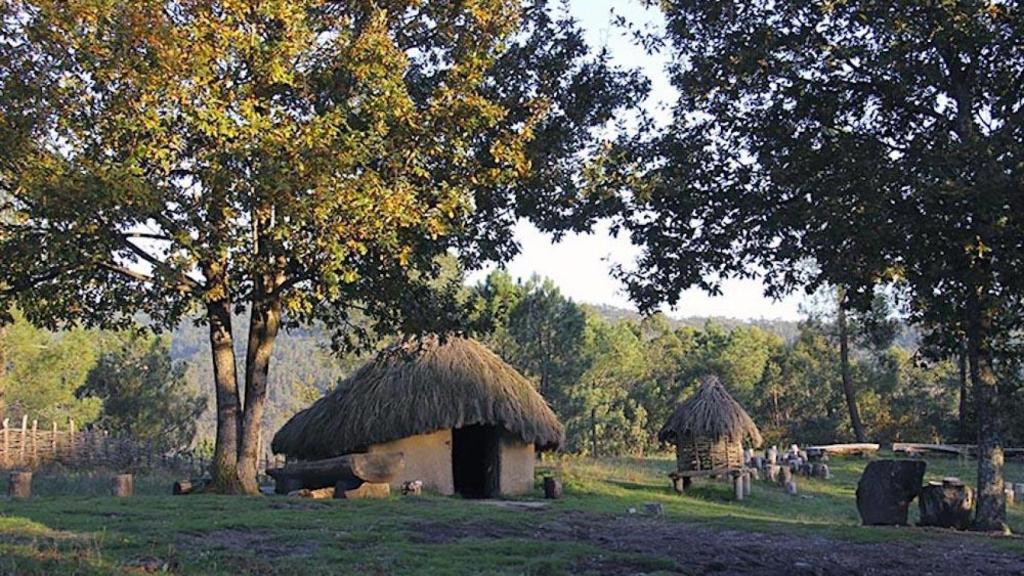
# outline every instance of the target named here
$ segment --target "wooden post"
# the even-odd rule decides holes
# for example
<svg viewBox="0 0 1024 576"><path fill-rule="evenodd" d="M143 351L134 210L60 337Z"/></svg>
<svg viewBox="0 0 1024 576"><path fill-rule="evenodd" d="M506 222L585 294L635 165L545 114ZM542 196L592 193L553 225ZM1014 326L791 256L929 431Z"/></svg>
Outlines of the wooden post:
<svg viewBox="0 0 1024 576"><path fill-rule="evenodd" d="M113 477L111 488L111 494L115 497L129 497L133 495L134 486L133 475L131 474L121 474Z"/></svg>
<svg viewBox="0 0 1024 576"><path fill-rule="evenodd" d="M32 472L13 472L9 475L8 494L9 498L29 498L31 495Z"/></svg>
<svg viewBox="0 0 1024 576"><path fill-rule="evenodd" d="M743 473L733 473L732 475L734 487L735 498L738 502L744 500L743 480L742 481Z"/></svg>
<svg viewBox="0 0 1024 576"><path fill-rule="evenodd" d="M546 476L543 483L545 498L548 499L559 499L562 495L562 483L556 478L550 476Z"/></svg>
<svg viewBox="0 0 1024 576"><path fill-rule="evenodd" d="M2 443L3 457L1 463L5 468L10 467L9 442L9 418L4 418L2 422Z"/></svg>
<svg viewBox="0 0 1024 576"><path fill-rule="evenodd" d="M69 462L74 462L76 457L75 442L75 423L73 419L69 419Z"/></svg>
<svg viewBox="0 0 1024 576"><path fill-rule="evenodd" d="M33 418L32 427L32 466L38 466L39 462L38 449L38 420Z"/></svg>
<svg viewBox="0 0 1024 576"><path fill-rule="evenodd" d="M22 467L26 465L25 455L26 457L27 433L28 418L27 414L23 414L21 428L18 465Z"/></svg>
<svg viewBox="0 0 1024 576"><path fill-rule="evenodd" d="M58 461L58 426L56 421L52 421L51 426L51 461Z"/></svg>
<svg viewBox="0 0 1024 576"><path fill-rule="evenodd" d="M742 491L745 498L751 495L751 474L749 471L745 471L742 475Z"/></svg>

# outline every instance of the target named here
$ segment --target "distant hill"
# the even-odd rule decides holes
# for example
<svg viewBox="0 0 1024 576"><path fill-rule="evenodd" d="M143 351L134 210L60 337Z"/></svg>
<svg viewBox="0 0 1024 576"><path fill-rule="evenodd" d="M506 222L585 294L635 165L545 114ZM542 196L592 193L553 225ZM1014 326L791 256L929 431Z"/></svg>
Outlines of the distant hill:
<svg viewBox="0 0 1024 576"><path fill-rule="evenodd" d="M718 316L702 317L698 316L682 317L682 318L664 315L672 327L683 327L702 328L710 322L729 330L739 327L754 326L779 336L788 342L794 340L798 333L799 322L776 319L741 319ZM643 316L637 311L604 304L586 304L587 307L593 310L603 318L611 322L627 320L640 321Z"/></svg>

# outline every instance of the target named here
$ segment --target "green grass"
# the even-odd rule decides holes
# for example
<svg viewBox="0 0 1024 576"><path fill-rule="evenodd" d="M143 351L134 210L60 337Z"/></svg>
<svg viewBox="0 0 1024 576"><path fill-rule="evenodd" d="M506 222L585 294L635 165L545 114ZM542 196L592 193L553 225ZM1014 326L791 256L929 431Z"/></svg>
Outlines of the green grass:
<svg viewBox="0 0 1024 576"><path fill-rule="evenodd" d="M688 522L715 529L813 535L866 542L944 538L966 539L1024 553L1022 540L904 528L860 528L854 502L855 485L866 459L834 459L830 464L835 476L830 482L799 478L799 495L793 497L766 483L755 482L753 496L742 502L732 501L730 485L700 480L686 496L674 495L665 474L674 466L669 458L593 460L564 459L551 464L565 480L566 496L543 511L514 510L453 498L433 497L396 497L383 501L311 501L280 497L168 496L172 478L155 475L137 479L135 498L117 500L106 495L106 474L36 477L32 500L0 502L0 574L83 574L138 573L155 570L189 574L325 574L342 573L403 574L581 574L602 563L648 574L672 570L673 564L657 554L615 553L592 541L523 536L541 526L582 512L598 518L626 517L631 507L642 513L646 502L662 502L667 516L657 522ZM973 462L961 463L953 459L930 460L928 479L954 475L973 482ZM1024 505L1010 509L1010 524L1024 528ZM1024 482L1024 466L1010 464L1008 478Z"/></svg>

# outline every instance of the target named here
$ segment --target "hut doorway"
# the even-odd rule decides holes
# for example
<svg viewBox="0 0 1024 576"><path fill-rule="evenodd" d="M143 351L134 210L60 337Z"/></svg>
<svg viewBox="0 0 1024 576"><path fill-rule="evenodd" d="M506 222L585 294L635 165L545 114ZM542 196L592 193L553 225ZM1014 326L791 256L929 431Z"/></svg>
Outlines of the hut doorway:
<svg viewBox="0 0 1024 576"><path fill-rule="evenodd" d="M488 498L495 497L500 493L499 478L499 446L500 430L497 426L487 425L472 425L452 430L452 460L454 487L455 492L467 498Z"/></svg>

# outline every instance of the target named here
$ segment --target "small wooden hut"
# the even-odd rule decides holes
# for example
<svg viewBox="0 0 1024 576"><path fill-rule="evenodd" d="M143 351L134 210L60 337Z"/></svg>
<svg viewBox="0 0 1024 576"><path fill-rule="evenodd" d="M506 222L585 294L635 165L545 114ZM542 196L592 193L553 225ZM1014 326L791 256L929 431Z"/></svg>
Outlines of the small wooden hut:
<svg viewBox="0 0 1024 576"><path fill-rule="evenodd" d="M412 481L422 481L424 489L443 494L457 493L469 497L489 497L522 494L534 486L535 451L558 449L564 438L563 428L548 405L528 380L478 341L452 336L444 340L431 336L387 350L339 384L338 388L291 418L273 438L272 450L293 460L319 460L352 453L403 453L405 469L391 481L393 489Z"/></svg>
<svg viewBox="0 0 1024 576"><path fill-rule="evenodd" d="M762 438L754 422L743 408L731 396L716 376L708 375L703 378L700 387L694 395L679 405L659 432L659 440L675 444L677 459L677 472L672 475L674 481L682 480L683 489L689 485L690 478L699 476L738 475L744 472L744 442L749 440L755 447L761 445Z"/></svg>

